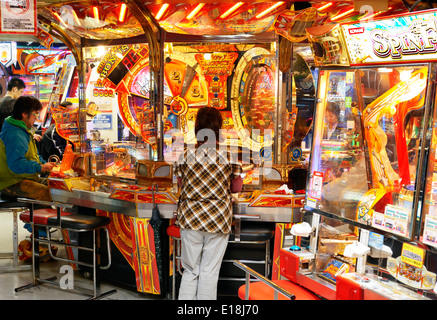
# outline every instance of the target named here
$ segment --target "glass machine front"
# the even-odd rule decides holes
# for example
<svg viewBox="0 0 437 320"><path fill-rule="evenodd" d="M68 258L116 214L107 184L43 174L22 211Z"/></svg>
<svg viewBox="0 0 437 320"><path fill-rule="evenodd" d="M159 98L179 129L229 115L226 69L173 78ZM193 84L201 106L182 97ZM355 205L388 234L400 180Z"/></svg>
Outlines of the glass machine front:
<svg viewBox="0 0 437 320"><path fill-rule="evenodd" d="M415 236L415 206L416 186L419 180L419 152L423 132L428 71L428 65L411 65L376 68L320 70L319 87L314 126L313 146L311 155L306 202L306 208L322 215L318 230L317 246L314 269L316 275L329 282L336 283L338 275L342 274L357 277L364 274L368 277L374 273L383 278L394 278L415 288L431 290L436 276L421 267L413 268L405 260L411 247L403 245L392 238L410 239ZM370 248L367 259L359 258L348 252L354 245L361 242L368 244L362 248ZM390 282L392 292L399 292L404 299L410 292L397 287L396 282ZM412 246L412 255L417 250L424 254L423 250ZM411 275L409 268L420 275ZM378 292L382 292L378 281Z"/></svg>
<svg viewBox="0 0 437 320"><path fill-rule="evenodd" d="M365 225L407 238L411 237L414 224L413 205L418 166L419 147L421 139L428 71L428 66L401 66L403 67L352 69L344 70L322 70L320 77L319 97L314 127L314 137L310 168L311 177L307 197L307 207L320 210L338 217Z"/></svg>
<svg viewBox="0 0 437 320"><path fill-rule="evenodd" d="M272 44L258 45L211 44L185 45L167 42L164 61L164 106L162 111L163 127L163 160L169 163L176 161L185 144L195 143L194 130L195 116L199 107L207 106L219 109L224 119L222 134L225 146L229 147L240 153L240 161L247 164L273 163L272 153L276 116L276 57ZM131 178L135 178L135 163L139 160L155 160L159 158L158 152L159 126L156 119L159 111L149 104L149 95L151 79L149 67L148 46L143 44L107 47L85 48L85 55L90 68L86 95L88 104L96 104L97 114L92 118L88 117L87 131L95 161L94 166L95 174Z"/></svg>

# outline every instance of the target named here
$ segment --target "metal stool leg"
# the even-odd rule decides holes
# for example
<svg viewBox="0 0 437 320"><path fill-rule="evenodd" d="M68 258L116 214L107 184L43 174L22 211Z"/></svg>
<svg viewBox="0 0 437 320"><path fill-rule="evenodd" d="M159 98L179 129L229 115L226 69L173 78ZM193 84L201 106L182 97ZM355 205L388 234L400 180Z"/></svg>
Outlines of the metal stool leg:
<svg viewBox="0 0 437 320"><path fill-rule="evenodd" d="M176 288L175 289L176 283L176 241L173 237L172 259L172 264L173 262L172 269L172 273L173 271L172 278L172 300L175 300Z"/></svg>
<svg viewBox="0 0 437 320"><path fill-rule="evenodd" d="M13 210L13 266L16 267L18 266L18 223L17 218L18 220L18 215L16 210Z"/></svg>
<svg viewBox="0 0 437 320"><path fill-rule="evenodd" d="M265 277L267 277L269 276L270 264L270 240L267 240L265 244L266 249L265 258Z"/></svg>
<svg viewBox="0 0 437 320"><path fill-rule="evenodd" d="M181 275L181 269L180 255L181 253L180 238L171 237L172 241L173 239L172 258L172 300L176 300L176 274L178 271Z"/></svg>
<svg viewBox="0 0 437 320"><path fill-rule="evenodd" d="M100 273L100 269L108 269L109 265L104 268L101 268L100 253L100 229L94 229L93 232L93 288L94 296L89 299L90 300L100 299L108 295L116 293L117 291L116 289L110 290L101 294L100 282L101 278ZM105 228L108 238L109 236L106 228ZM107 249L109 250L109 245ZM109 258L110 260L110 255Z"/></svg>
<svg viewBox="0 0 437 320"><path fill-rule="evenodd" d="M22 210L26 208L11 208L9 209L13 214L13 228L12 233L13 249L12 253L8 253L0 254L1 258L9 259L13 259L12 265L4 266L0 267L0 273L16 272L21 271L31 271L31 265L19 265L18 246L18 212L24 211Z"/></svg>

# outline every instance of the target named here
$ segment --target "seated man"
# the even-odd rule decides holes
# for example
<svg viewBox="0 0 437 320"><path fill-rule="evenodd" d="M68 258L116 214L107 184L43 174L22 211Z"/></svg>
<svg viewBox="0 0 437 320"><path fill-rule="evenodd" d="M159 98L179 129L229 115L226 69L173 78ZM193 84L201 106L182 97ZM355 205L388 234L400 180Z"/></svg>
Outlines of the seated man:
<svg viewBox="0 0 437 320"><path fill-rule="evenodd" d="M32 130L35 121L42 106L39 100L31 96L21 96L16 100L11 116L7 117L0 133L0 191L7 195L37 199L47 201L51 201L49 189L45 184L45 180L39 176L40 173L51 171L54 165L53 163L47 163L38 156L37 149Z"/></svg>
<svg viewBox="0 0 437 320"><path fill-rule="evenodd" d="M15 101L22 95L24 90L26 86L23 80L19 78L12 78L8 83L7 88L7 92L5 96L0 99L0 131L2 127L4 122L7 117L11 115Z"/></svg>

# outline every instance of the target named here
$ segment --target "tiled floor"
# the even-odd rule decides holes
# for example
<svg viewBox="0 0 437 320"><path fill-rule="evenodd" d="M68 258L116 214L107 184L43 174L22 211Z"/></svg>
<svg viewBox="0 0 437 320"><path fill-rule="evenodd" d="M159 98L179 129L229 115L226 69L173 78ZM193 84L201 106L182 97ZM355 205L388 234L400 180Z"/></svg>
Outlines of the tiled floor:
<svg viewBox="0 0 437 320"><path fill-rule="evenodd" d="M17 292L13 289L32 283L32 270L15 272L0 273L0 300L84 300L89 298L89 295L66 289L62 289L53 285L48 284L44 284L21 291ZM133 290L120 287L113 284L103 282L101 285L101 293L114 289L118 290L116 293L103 297L102 300L151 300L159 298L148 295L142 294ZM58 279L63 276L57 272L60 263L54 262L43 263L41 269L45 271L41 271L42 278L49 277L57 275ZM75 273L74 283L87 288L92 288L92 281L86 279Z"/></svg>
<svg viewBox="0 0 437 320"><path fill-rule="evenodd" d="M27 270L23 270L16 272L4 272L6 267L13 264L13 259L0 259L0 300L81 300L88 299L89 295L74 292L68 289L62 289L49 284L45 284L17 292L13 289L32 283L32 275L31 266L28 265ZM101 282L101 293L114 289L118 289L116 293L102 298L102 300L155 300L164 298L146 294L143 294L131 289L117 286L111 283ZM5 211L0 211L0 253L12 252L13 243L12 238L13 222L12 213ZM41 263L41 278L50 277L56 274L58 279L65 275L64 273L59 273L61 266L66 264L66 262L53 261L49 262ZM79 272L74 272L74 282L83 287L92 288L92 280L84 279ZM23 228L23 223L19 220L19 232L18 241L24 240L30 233ZM62 251L57 254L62 256Z"/></svg>

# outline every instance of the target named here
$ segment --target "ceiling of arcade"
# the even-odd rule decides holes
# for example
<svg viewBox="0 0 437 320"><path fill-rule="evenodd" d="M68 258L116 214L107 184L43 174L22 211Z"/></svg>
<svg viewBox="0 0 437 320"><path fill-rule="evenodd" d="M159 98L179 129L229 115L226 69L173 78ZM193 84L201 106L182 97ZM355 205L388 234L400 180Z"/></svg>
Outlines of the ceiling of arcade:
<svg viewBox="0 0 437 320"><path fill-rule="evenodd" d="M288 21L296 16L301 11L310 7L317 9L313 11L312 16L316 15L316 25L352 21L359 21L383 16L437 8L437 2L430 0L423 1L411 0L365 0L343 1L334 0L328 1L315 0L311 1L277 1L273 0L261 1L253 1L243 0L239 2L231 0L161 0L150 2L127 0L96 0L92 1L76 0L37 0L37 7L38 19L47 23L52 21L77 39L84 38L99 40L135 37L144 33L140 17L134 12L130 12L129 8L144 8L150 12L151 19L147 18L143 22L147 20L157 24L168 33L182 35L187 34L201 36L247 34L253 35L277 33L283 35L278 29L279 16ZM22 36L0 35L0 41L37 41L34 36ZM128 8L121 22L122 3L128 3ZM139 7L131 6L132 3L139 3ZM283 30L290 26L282 25ZM305 19L312 15L307 13ZM98 11L93 11L96 6ZM54 39L57 43L60 39Z"/></svg>

